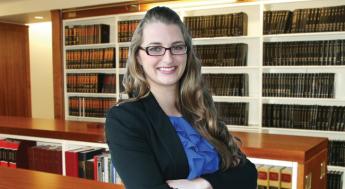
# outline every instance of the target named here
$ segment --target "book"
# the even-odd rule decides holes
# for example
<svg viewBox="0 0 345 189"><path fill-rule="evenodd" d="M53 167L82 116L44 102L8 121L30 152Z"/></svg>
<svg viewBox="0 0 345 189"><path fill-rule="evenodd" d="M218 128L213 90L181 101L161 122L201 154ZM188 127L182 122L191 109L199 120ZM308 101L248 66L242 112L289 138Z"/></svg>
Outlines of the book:
<svg viewBox="0 0 345 189"><path fill-rule="evenodd" d="M272 167L273 166L267 165L263 165L259 167L258 168L258 189L268 189L269 187L269 172Z"/></svg>
<svg viewBox="0 0 345 189"><path fill-rule="evenodd" d="M290 167L286 167L281 170L281 189L291 189L292 185L292 168Z"/></svg>
<svg viewBox="0 0 345 189"><path fill-rule="evenodd" d="M105 149L103 148L93 148L91 149L79 152L78 155L78 176L81 178L87 178L86 167L86 162L91 159L93 159L94 156L98 154L102 154L103 153Z"/></svg>
<svg viewBox="0 0 345 189"><path fill-rule="evenodd" d="M269 170L269 189L280 189L281 181L281 172L284 167L278 166L274 166L270 169Z"/></svg>
<svg viewBox="0 0 345 189"><path fill-rule="evenodd" d="M7 142L5 139L1 139L0 142L0 166L8 167L8 150L9 150Z"/></svg>
<svg viewBox="0 0 345 189"><path fill-rule="evenodd" d="M15 139L10 139L6 138L8 139L0 139L0 166L3 166L17 168L28 168L28 149L31 147L36 145L36 141L31 141Z"/></svg>
<svg viewBox="0 0 345 189"><path fill-rule="evenodd" d="M85 151L91 149L91 147L82 147L80 148L74 149L66 151L65 154L65 162L66 172L66 176L78 177L79 176L78 167L78 153L82 151Z"/></svg>

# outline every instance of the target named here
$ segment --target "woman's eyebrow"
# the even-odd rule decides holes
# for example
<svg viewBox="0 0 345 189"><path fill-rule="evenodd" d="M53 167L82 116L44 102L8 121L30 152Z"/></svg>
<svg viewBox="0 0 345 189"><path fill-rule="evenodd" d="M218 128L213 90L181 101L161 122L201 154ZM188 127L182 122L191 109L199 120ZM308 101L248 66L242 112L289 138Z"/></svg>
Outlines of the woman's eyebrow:
<svg viewBox="0 0 345 189"><path fill-rule="evenodd" d="M158 42L151 42L149 43L145 46L152 45L162 45L162 43Z"/></svg>
<svg viewBox="0 0 345 189"><path fill-rule="evenodd" d="M173 42L172 45L181 44L185 44L185 42L183 41L175 41L177 42Z"/></svg>
<svg viewBox="0 0 345 189"><path fill-rule="evenodd" d="M162 43L160 42L151 42L145 45L146 46L154 45L158 45L162 46ZM172 45L181 44L185 44L185 42L183 41L176 41L171 44Z"/></svg>

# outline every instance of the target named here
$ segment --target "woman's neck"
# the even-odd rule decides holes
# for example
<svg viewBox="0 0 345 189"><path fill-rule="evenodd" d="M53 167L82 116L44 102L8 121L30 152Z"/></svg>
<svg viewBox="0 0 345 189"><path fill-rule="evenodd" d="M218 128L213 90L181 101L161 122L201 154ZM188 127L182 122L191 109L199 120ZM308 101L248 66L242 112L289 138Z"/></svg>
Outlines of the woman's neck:
<svg viewBox="0 0 345 189"><path fill-rule="evenodd" d="M156 99L158 103L165 113L165 114L173 116L181 116L181 113L177 110L176 103L176 99L177 91L176 87L162 89L154 88L154 87L150 89L152 94L153 94Z"/></svg>

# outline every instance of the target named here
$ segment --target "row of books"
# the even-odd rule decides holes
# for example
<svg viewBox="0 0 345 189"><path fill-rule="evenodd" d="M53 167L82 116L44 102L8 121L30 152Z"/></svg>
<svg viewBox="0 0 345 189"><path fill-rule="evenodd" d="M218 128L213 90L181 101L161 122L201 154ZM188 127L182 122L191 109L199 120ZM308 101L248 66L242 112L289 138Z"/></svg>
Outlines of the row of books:
<svg viewBox="0 0 345 189"><path fill-rule="evenodd" d="M36 141L31 141L12 139L0 139L0 166L6 166L14 168L28 168L28 169L60 174L62 174L62 147L54 144L52 145L46 144L36 145ZM110 183L122 183L121 179L118 174L111 160L110 154L103 148L85 146L68 150L64 152L66 169L66 176L78 177ZM292 186L292 171L291 167L274 166L257 164L256 166L258 173L258 188L279 188L290 189ZM341 189L343 172L333 171L329 171L327 175L328 177L328 188L337 189Z"/></svg>
<svg viewBox="0 0 345 189"><path fill-rule="evenodd" d="M312 74L306 73L263 73L263 81L262 94L263 96L280 97L293 97L316 98L334 98L334 81L335 73L310 73Z"/></svg>
<svg viewBox="0 0 345 189"><path fill-rule="evenodd" d="M263 127L288 128L299 129L318 130L341 131L345 131L345 106L331 106L309 105L297 105L275 104L263 104L263 108L262 123Z"/></svg>
<svg viewBox="0 0 345 189"><path fill-rule="evenodd" d="M217 111L219 119L228 125L248 125L248 114L249 104L247 103L231 103L219 102L215 102L215 104Z"/></svg>
<svg viewBox="0 0 345 189"><path fill-rule="evenodd" d="M81 25L65 26L64 32L65 36L65 45L73 45L92 44L105 43L109 43L110 35L110 26L106 24L94 24L92 25Z"/></svg>
<svg viewBox="0 0 345 189"><path fill-rule="evenodd" d="M106 116L106 112L114 105L116 104L116 100L115 98L111 98L91 97L69 97L69 115L71 116L92 117L97 117L101 118Z"/></svg>
<svg viewBox="0 0 345 189"><path fill-rule="evenodd" d="M0 139L0 166L15 168L22 168L53 173L62 174L62 150L61 146L45 144L46 145L37 145L36 141L31 141L5 138L7 139Z"/></svg>
<svg viewBox="0 0 345 189"><path fill-rule="evenodd" d="M340 166L344 166L345 168L345 141L329 141L328 159L328 163L329 165Z"/></svg>
<svg viewBox="0 0 345 189"><path fill-rule="evenodd" d="M290 167L276 166L266 165L262 165L258 164L256 166L258 173L258 182L257 180L258 185L257 189L291 189L292 187L292 168Z"/></svg>
<svg viewBox="0 0 345 189"><path fill-rule="evenodd" d="M211 37L232 36L243 36L247 35L248 17L246 13L240 12L241 13L226 14L220 15L198 16L190 16L184 18L184 22L186 26L189 30L193 38Z"/></svg>
<svg viewBox="0 0 345 189"><path fill-rule="evenodd" d="M118 41L121 42L130 42L133 34L136 28L140 21L141 20L129 20L125 21L119 21L118 24Z"/></svg>
<svg viewBox="0 0 345 189"><path fill-rule="evenodd" d="M121 47L119 53L119 66L120 68L124 68L126 67L126 63L128 58L129 48L127 47Z"/></svg>
<svg viewBox="0 0 345 189"><path fill-rule="evenodd" d="M28 157L27 155L28 161L29 167L28 167L30 170L34 170L47 172L59 174L62 174L62 147L57 145L37 145L39 146L35 146L28 148Z"/></svg>
<svg viewBox="0 0 345 189"><path fill-rule="evenodd" d="M343 186L343 172L339 171L328 171L327 176L327 188L330 189L341 189L343 188L342 184Z"/></svg>
<svg viewBox="0 0 345 189"><path fill-rule="evenodd" d="M30 141L11 139L6 138L4 139L0 139L0 166L15 168L29 168L28 155L28 149L31 147L36 145L36 142Z"/></svg>
<svg viewBox="0 0 345 189"><path fill-rule="evenodd" d="M115 58L116 54L115 52L115 48L99 48L97 49L87 49L67 50L66 53L66 65L67 69L79 69L98 68L115 68Z"/></svg>
<svg viewBox="0 0 345 189"><path fill-rule="evenodd" d="M264 42L263 65L268 66L283 66L292 65L296 66L309 65L345 65L345 40L325 40L321 41L306 41L284 42Z"/></svg>
<svg viewBox="0 0 345 189"><path fill-rule="evenodd" d="M219 96L248 96L249 92L248 87L248 74L203 74L203 79L204 81L207 85L212 95Z"/></svg>
<svg viewBox="0 0 345 189"><path fill-rule="evenodd" d="M94 178L94 166L93 161L92 161L95 155L102 154L105 150L102 148L95 148L89 147L85 146L87 147L82 147L65 151L65 158L66 176L70 176L74 177L85 178L93 180Z"/></svg>
<svg viewBox="0 0 345 189"><path fill-rule="evenodd" d="M121 183L121 180L111 160L110 154L103 148L97 148L85 146L86 147L81 147L65 151L66 169L66 176L78 177L92 180L96 180L101 182L112 183Z"/></svg>
<svg viewBox="0 0 345 189"><path fill-rule="evenodd" d="M52 144L43 144L37 145L36 141L21 140L5 138L6 139L0 139L0 166L15 168L22 168L58 174L62 174L62 148L60 145ZM110 183L121 183L121 180L116 171L115 167L113 166L109 152L106 152L104 148L86 147L82 147L65 151L65 155L66 175L76 177L90 179Z"/></svg>
<svg viewBox="0 0 345 189"><path fill-rule="evenodd" d="M114 74L90 73L87 73L83 74L67 74L67 92L71 92L90 93L115 93L116 91L116 75Z"/></svg>
<svg viewBox="0 0 345 189"><path fill-rule="evenodd" d="M280 11L264 11L263 22L263 34L271 34L288 33L290 32L291 20L292 16L292 12L291 11L287 11L284 10Z"/></svg>
<svg viewBox="0 0 345 189"><path fill-rule="evenodd" d="M264 11L264 22L263 33L266 34L292 33L309 32L314 32L337 31L345 31L345 6L336 6L332 7L315 8L301 9L297 9L291 12L287 10L275 11Z"/></svg>
<svg viewBox="0 0 345 189"><path fill-rule="evenodd" d="M112 162L110 153L108 152L107 152L96 156L95 155L93 159L94 169L94 180L101 181L99 182L115 183L119 184L123 182L122 181L115 167Z"/></svg>
<svg viewBox="0 0 345 189"><path fill-rule="evenodd" d="M201 61L203 67L204 66L246 66L247 64L248 44L240 43L235 44L215 45L199 45L195 46L196 48L196 52Z"/></svg>

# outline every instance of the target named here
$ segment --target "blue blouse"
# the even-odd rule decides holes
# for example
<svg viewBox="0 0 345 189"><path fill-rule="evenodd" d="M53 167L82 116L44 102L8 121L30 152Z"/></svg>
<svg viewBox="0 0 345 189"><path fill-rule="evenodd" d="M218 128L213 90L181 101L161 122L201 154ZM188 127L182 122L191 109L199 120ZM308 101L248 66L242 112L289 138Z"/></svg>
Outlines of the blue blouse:
<svg viewBox="0 0 345 189"><path fill-rule="evenodd" d="M169 118L179 137L183 146L188 160L189 168L189 174L187 179L191 180L199 177L204 174L216 172L219 168L219 157L218 153L212 145L205 139L192 127L190 123L186 121L183 117L169 116Z"/></svg>

